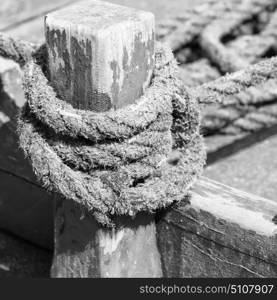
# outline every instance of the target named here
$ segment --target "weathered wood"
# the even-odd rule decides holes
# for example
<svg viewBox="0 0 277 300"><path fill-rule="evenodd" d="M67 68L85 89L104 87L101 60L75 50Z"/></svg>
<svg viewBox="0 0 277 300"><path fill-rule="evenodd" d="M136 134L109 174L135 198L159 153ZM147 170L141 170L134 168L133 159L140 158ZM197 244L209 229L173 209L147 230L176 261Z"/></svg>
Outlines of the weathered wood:
<svg viewBox="0 0 277 300"><path fill-rule="evenodd" d="M226 147L226 152L217 152L219 160L214 162L206 168L204 175L209 178L242 190L270 199L277 202L277 161L276 157L277 139L277 124L270 128L254 133L248 137L236 144L233 144L233 149L229 149L232 147ZM224 157L224 153L229 156ZM213 158L217 158L214 154ZM231 152L227 152L228 149ZM233 150L233 154L230 150ZM220 154L222 155L220 160Z"/></svg>
<svg viewBox="0 0 277 300"><path fill-rule="evenodd" d="M24 95L23 91L21 87L21 72L20 67L16 63L9 59L4 58L0 56L0 70L1 92L8 94L15 106L19 108L23 106L25 102Z"/></svg>
<svg viewBox="0 0 277 300"><path fill-rule="evenodd" d="M133 0L107 0L110 2L117 4L124 5L136 8L145 10L150 11L155 14L156 19L159 23L163 23L164 19L170 18L170 14L173 17L177 15L181 15L186 12L187 9L197 5L204 0L193 0L195 1L187 0L150 0L139 0L141 1ZM25 40L32 42L44 42L44 28L43 19L40 15L36 18L26 19L25 22L20 23L4 31L10 35ZM41 0L39 1L47 3L46 1ZM182 1L182 5L180 5L180 1ZM5 0L9 2L11 0ZM13 0L18 1L20 0Z"/></svg>
<svg viewBox="0 0 277 300"><path fill-rule="evenodd" d="M43 17L39 17L34 19L27 22L25 22L15 27L5 31L5 33L15 38L23 40L34 43L39 43L41 44L45 42L44 33L44 21Z"/></svg>
<svg viewBox="0 0 277 300"><path fill-rule="evenodd" d="M158 243L161 254L164 276L169 277L277 277L277 256L276 252L277 242L277 226L276 222L277 208L277 203L269 200L234 189L203 177L195 185L191 195L191 199L183 202L180 207L175 208L162 217L158 225Z"/></svg>
<svg viewBox="0 0 277 300"><path fill-rule="evenodd" d="M53 244L52 238L53 234L53 225L51 219L53 215L53 205L47 192L40 188L34 176L30 165L20 149L18 149L18 137L16 133L16 120L19 109L24 105L25 101L21 84L21 72L19 66L13 61L0 57L0 228L7 230L41 246L48 248L52 248Z"/></svg>
<svg viewBox="0 0 277 300"><path fill-rule="evenodd" d="M62 98L71 103L76 107L90 109L96 111L104 111L114 108L118 108L129 104L140 96L149 82L153 67L154 54L154 18L152 14L139 11L107 3L97 3L97 1L88 1L79 3L65 9L49 14L46 18L46 38L48 47L50 80Z"/></svg>
<svg viewBox="0 0 277 300"><path fill-rule="evenodd" d="M51 81L60 95L75 107L97 111L104 111L125 106L133 102L143 93L144 89L149 83L154 64L154 18L152 14L99 1L80 2L79 4L46 16L46 37L48 49ZM112 230L103 228L83 209L69 200L57 199L57 205L55 231L55 252L52 270L52 277L157 277L162 275L159 255L156 242L156 229L153 215L142 214L133 220L126 217L117 219L122 226Z"/></svg>

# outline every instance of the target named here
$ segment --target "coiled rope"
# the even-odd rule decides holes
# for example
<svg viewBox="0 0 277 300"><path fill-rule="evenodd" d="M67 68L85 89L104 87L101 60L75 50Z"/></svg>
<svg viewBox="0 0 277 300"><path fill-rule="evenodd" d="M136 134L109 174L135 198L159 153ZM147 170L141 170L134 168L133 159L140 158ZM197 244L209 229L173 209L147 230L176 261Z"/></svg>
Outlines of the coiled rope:
<svg viewBox="0 0 277 300"><path fill-rule="evenodd" d="M188 12L183 16L178 16L158 25L158 38L167 42L173 47L177 59L180 63L180 77L186 86L195 87L216 79L225 74L246 68L250 65L258 62L266 57L277 55L277 2L273 0L242 0L230 1L226 0L218 1L207 1ZM233 134L239 134L243 132L255 131L277 123L277 114L273 115L265 106L270 106L275 112L277 107L277 81L273 79L228 98L219 105L205 106L203 113L202 126L204 134L224 133Z"/></svg>
<svg viewBox="0 0 277 300"><path fill-rule="evenodd" d="M13 59L24 66L24 89L27 102L21 113L18 123L20 145L31 162L34 172L46 188L78 203L90 211L102 225L114 226L114 216L123 215L135 216L140 211L152 212L182 200L193 182L202 171L205 161L205 151L199 129L200 125L199 104L224 103L237 101L237 96L243 91L248 91L262 84L268 84L277 79L277 58L272 58L204 84L193 87L187 87L177 77L177 64L170 50L164 46L156 46L155 67L151 83L144 95L133 104L119 110L100 113L75 109L69 104L57 98L43 71L48 68L44 45L38 46L15 40L0 33L0 54Z"/></svg>

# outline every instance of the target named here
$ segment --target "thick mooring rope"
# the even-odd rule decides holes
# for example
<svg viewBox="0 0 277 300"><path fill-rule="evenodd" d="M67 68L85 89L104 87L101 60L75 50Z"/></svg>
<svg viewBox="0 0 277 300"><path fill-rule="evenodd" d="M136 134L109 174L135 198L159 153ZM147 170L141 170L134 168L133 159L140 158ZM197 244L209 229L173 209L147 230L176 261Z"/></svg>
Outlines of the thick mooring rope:
<svg viewBox="0 0 277 300"><path fill-rule="evenodd" d="M250 64L254 64L267 57L277 55L277 2L273 0L241 0L231 1L227 0L217 1L208 0L182 16L173 18L158 25L158 38L168 42L175 51L175 55L180 64L180 77L186 86L195 87L214 80L227 73L247 68ZM261 106L276 106L277 94L277 81L273 79L244 91L223 99L219 105L203 110L202 128L204 134L225 133L235 134L245 131L254 131L273 124L272 115L265 113L259 113ZM255 111L257 112L255 119L252 118ZM277 115L273 118L277 120Z"/></svg>
<svg viewBox="0 0 277 300"><path fill-rule="evenodd" d="M56 97L40 67L33 62L27 64L25 68L24 89L28 103L21 115L18 128L20 139L20 145L31 161L34 171L44 186L61 194L65 197L83 205L92 212L99 222L106 225L113 225L113 215L125 215L134 216L140 211L152 212L157 209L162 208L182 199L187 192L188 188L200 173L204 165L205 155L202 139L199 134L199 113L197 103L189 98L176 76L177 66L172 54L163 47L156 50L156 65L151 85L143 96L134 104L119 110L100 113L75 109L70 105Z"/></svg>
<svg viewBox="0 0 277 300"><path fill-rule="evenodd" d="M55 93L42 70L41 64L45 67L46 62L44 46L27 46L28 52L25 56L16 41L9 37L7 42L0 44L1 53L16 60L25 66L24 87L27 103L21 114L18 126L21 147L30 160L35 173L45 187L60 194L67 199L71 199L91 211L100 223L109 226L114 226L114 216L125 215L134 216L141 211L151 212L182 200L193 182L202 171L205 161L205 152L201 135L199 133L200 120L198 103L206 103L223 102L244 90L254 88L262 82L267 82L277 78L277 57L264 61L238 72L220 78L215 81L193 88L185 87L177 77L177 65L170 50L164 47L157 47L155 68L151 84L142 97L134 104L122 109L100 113L75 109L69 104L57 98ZM0 35L0 39L5 41L5 35ZM9 43L14 46L11 50Z"/></svg>

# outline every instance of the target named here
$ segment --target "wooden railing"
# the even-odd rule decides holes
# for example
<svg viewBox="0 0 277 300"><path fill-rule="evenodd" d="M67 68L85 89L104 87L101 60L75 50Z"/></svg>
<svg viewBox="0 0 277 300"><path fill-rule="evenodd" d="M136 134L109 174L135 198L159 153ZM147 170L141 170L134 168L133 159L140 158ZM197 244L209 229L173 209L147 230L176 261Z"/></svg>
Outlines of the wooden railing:
<svg viewBox="0 0 277 300"><path fill-rule="evenodd" d="M194 186L190 198L186 198L179 207L172 208L155 216L151 215L141 214L134 219L120 218L122 228L110 230L101 228L89 213L84 215L73 202L56 197L55 202L55 239L52 277L238 277L273 277L277 275L276 239L277 227L276 222L277 206L275 202L236 190L202 177ZM152 14L109 4L101 4L91 1L79 4L74 8L68 7L48 15L46 19L46 38L50 60L49 64L52 83L63 95L65 81L69 82L77 94L83 94L83 85L78 84L80 78L92 78L96 81L86 80L86 87L92 86L100 94L104 92L111 95L111 105L117 103L116 108L132 103L142 91L142 87L148 83L153 65L149 62L154 53L153 36L148 32L154 32L154 18ZM20 71L15 63L1 58L0 63L1 89L0 114L0 134L1 139L0 152L0 200L4 205L0 211L0 227L11 231L45 247L51 247L51 206L54 199L42 191L35 179L28 164L17 149L15 130L15 114L24 101L20 84ZM110 81L105 77L110 71L109 61L113 60L120 68L124 49L128 52L128 58L131 63L136 60L135 68L124 68L120 69L122 78L133 78L132 82L127 81L123 87L126 98L119 96L112 87L117 81ZM74 76L59 78L59 73L65 59L65 54L84 66L91 66L90 70L79 67ZM102 51L88 56L85 48L88 43ZM138 53L130 47L134 43L138 43L138 49L146 53L137 60ZM73 39L77 42L78 52L66 42ZM66 99L76 106L73 94L67 94ZM78 107L87 109L89 98ZM100 97L97 101L106 108L107 103ZM13 198L13 193L20 194L22 199ZM105 39L100 35L105 27ZM128 19L122 28L123 17ZM98 15L93 12L97 9Z"/></svg>

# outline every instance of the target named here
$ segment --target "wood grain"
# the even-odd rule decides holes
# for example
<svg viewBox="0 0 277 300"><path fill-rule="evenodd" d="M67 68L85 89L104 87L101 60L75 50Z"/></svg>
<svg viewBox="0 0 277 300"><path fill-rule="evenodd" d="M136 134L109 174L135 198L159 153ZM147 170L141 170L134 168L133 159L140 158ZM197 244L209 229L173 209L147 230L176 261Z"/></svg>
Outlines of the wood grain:
<svg viewBox="0 0 277 300"><path fill-rule="evenodd" d="M203 177L196 183L191 194L191 198L167 213L160 221L158 225L158 240L162 258L164 276L170 277L277 277L277 257L276 253L277 239L277 226L276 222L277 206L275 202L228 187Z"/></svg>

